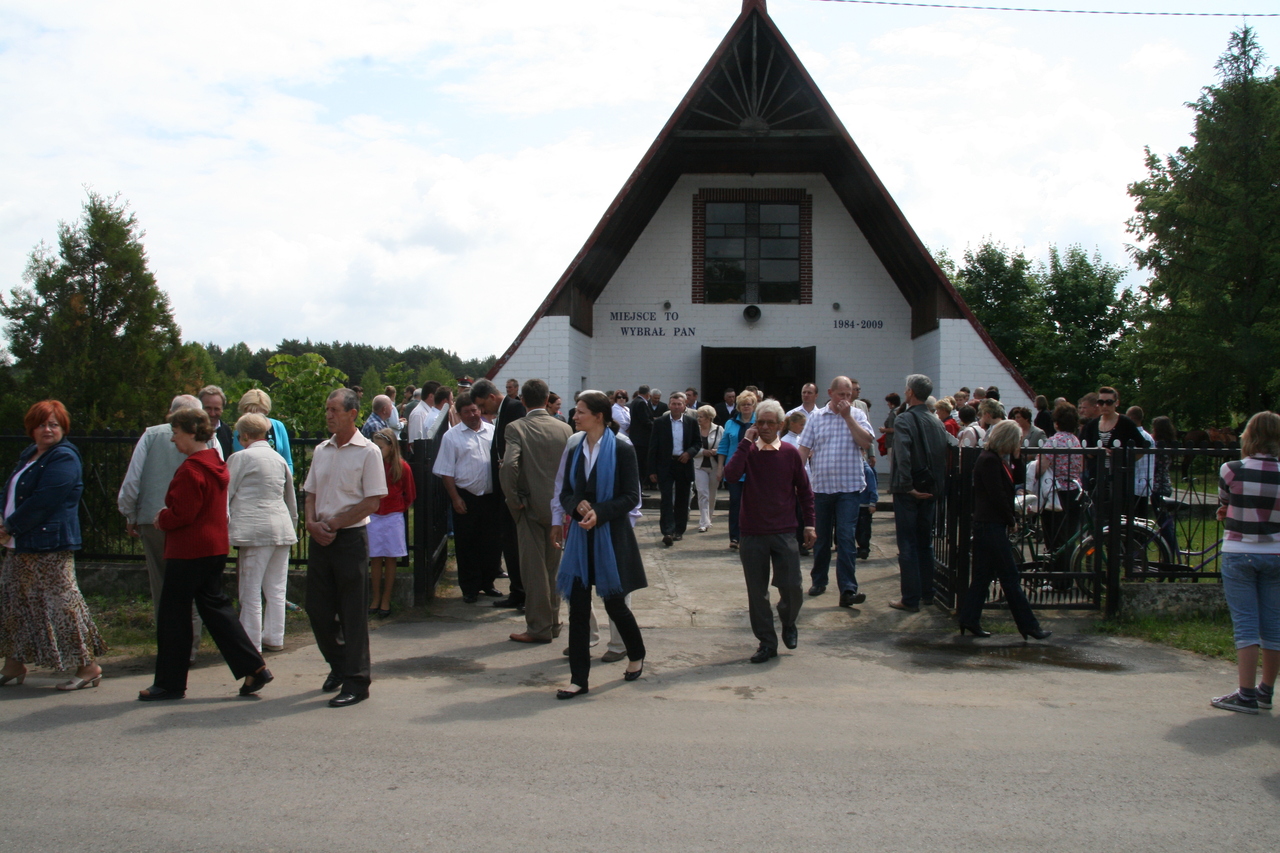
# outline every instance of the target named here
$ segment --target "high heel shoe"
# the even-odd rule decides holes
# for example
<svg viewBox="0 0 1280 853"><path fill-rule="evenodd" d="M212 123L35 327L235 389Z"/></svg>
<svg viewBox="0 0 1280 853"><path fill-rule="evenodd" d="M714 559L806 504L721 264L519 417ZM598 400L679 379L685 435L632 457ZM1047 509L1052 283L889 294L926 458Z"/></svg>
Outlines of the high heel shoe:
<svg viewBox="0 0 1280 853"><path fill-rule="evenodd" d="M992 636L991 632L986 631L977 626L961 624L959 627L960 635L963 636L967 630L976 637L979 638L986 638Z"/></svg>
<svg viewBox="0 0 1280 853"><path fill-rule="evenodd" d="M1022 632L1024 642L1030 637L1039 640L1044 640L1050 637L1053 633L1048 630L1038 629L1034 631Z"/></svg>
<svg viewBox="0 0 1280 853"><path fill-rule="evenodd" d="M0 686L3 686L11 682L16 686L20 686L24 683L27 672L25 668L19 675L0 675Z"/></svg>
<svg viewBox="0 0 1280 853"><path fill-rule="evenodd" d="M624 671L624 681L631 682L639 679L643 673L644 669L644 662L643 660L639 663L641 664L639 669L635 671Z"/></svg>
<svg viewBox="0 0 1280 853"><path fill-rule="evenodd" d="M99 684L102 677L102 672L100 668L98 673L90 678L85 678L75 677L65 682L56 685L56 689L62 691L72 691L87 688L96 688Z"/></svg>

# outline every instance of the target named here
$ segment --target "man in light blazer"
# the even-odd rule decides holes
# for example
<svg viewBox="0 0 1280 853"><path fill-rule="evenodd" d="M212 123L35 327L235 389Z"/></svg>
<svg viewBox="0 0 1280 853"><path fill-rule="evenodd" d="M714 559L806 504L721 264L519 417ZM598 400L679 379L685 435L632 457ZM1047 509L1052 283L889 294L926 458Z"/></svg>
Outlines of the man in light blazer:
<svg viewBox="0 0 1280 853"><path fill-rule="evenodd" d="M675 392L670 395L666 415L654 419L650 441L648 469L651 482L658 484L661 496L660 525L664 545L668 547L682 538L687 526L690 499L689 490L694 478L694 456L701 448L701 435L695 418L686 413L686 401L684 392Z"/></svg>
<svg viewBox="0 0 1280 853"><path fill-rule="evenodd" d="M502 492L517 532L521 576L524 584L526 631L509 635L512 641L524 643L549 643L560 634L560 599L555 589L561 551L553 546L551 536L551 505L556 475L562 453L572 432L568 424L551 415L545 408L549 391L547 383L540 379L526 380L521 390L521 401L527 412L525 416L508 424L505 432L506 446L499 471Z"/></svg>

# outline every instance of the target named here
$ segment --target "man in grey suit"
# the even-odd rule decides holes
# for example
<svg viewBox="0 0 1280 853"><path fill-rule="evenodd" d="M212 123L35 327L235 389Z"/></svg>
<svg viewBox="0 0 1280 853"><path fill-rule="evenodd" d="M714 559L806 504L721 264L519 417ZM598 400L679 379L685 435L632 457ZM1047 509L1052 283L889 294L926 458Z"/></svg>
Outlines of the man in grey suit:
<svg viewBox="0 0 1280 853"><path fill-rule="evenodd" d="M561 456L572 431L567 424L551 415L545 408L549 392L547 382L531 378L521 388L521 401L527 412L525 416L508 424L505 432L506 444L499 471L502 492L515 524L519 550L519 562L525 597L526 632L510 634L511 641L526 643L550 643L560 632L559 613L561 601L555 589L561 551L551 543L551 506L555 479Z"/></svg>

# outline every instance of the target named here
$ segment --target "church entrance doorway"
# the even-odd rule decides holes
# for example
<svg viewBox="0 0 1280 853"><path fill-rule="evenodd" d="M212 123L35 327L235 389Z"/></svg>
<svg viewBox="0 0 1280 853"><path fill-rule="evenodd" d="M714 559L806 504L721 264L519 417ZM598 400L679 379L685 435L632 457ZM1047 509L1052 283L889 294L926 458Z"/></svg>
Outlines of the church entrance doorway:
<svg viewBox="0 0 1280 853"><path fill-rule="evenodd" d="M744 348L703 346L702 351L702 365L700 394L703 400L713 405L722 402L724 389L730 386L740 392L746 385L755 385L765 395L776 399L788 410L801 404L800 391L804 383L816 381L816 347Z"/></svg>

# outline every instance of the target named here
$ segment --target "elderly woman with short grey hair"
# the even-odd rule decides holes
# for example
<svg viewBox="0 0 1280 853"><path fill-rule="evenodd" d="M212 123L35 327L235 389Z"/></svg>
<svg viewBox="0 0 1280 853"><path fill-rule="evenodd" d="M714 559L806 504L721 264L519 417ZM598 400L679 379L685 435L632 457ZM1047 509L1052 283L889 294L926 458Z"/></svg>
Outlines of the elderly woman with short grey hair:
<svg viewBox="0 0 1280 853"><path fill-rule="evenodd" d="M232 455L228 463L230 479L228 490L230 544L238 549L240 563L239 580L240 622L250 640L259 651L282 651L284 644L285 597L291 546L297 542L297 507L293 477L283 459L265 440L271 424L264 415L253 413L244 415L236 422L235 433L244 450Z"/></svg>
<svg viewBox="0 0 1280 853"><path fill-rule="evenodd" d="M992 577L998 578L1018 630L1026 638L1047 639L1051 632L1042 630L1022 589L1020 575L1007 531L1017 523L1014 507L1014 485L1012 461L1019 456L1023 439L1021 430L1015 421L1001 420L988 432L983 450L974 466L974 488L972 578L958 613L960 633L970 632L977 637L989 637L990 633L979 626Z"/></svg>
<svg viewBox="0 0 1280 853"><path fill-rule="evenodd" d="M699 509L698 533L705 532L711 527L718 485L723 472L723 461L718 454L718 449L724 428L714 423L716 412L713 406L703 405L696 410L696 414L701 442L701 448L695 458L695 485Z"/></svg>

